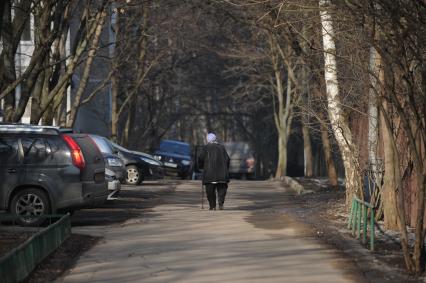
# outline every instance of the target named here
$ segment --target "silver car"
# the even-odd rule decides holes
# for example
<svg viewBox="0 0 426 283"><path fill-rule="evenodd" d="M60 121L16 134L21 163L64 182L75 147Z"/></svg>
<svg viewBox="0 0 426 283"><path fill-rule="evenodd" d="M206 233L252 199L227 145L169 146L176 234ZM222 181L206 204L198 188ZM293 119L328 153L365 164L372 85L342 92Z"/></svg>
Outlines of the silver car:
<svg viewBox="0 0 426 283"><path fill-rule="evenodd" d="M230 165L229 172L232 178L233 176L240 177L241 179L256 178L256 163L253 152L249 143L245 142L225 142L224 145L230 158Z"/></svg>

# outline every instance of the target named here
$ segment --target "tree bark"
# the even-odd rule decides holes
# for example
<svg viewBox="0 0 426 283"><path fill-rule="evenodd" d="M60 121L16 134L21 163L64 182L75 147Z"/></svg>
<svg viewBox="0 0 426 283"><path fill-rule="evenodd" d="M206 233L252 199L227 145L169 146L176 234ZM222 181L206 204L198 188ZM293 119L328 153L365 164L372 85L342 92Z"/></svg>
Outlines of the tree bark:
<svg viewBox="0 0 426 283"><path fill-rule="evenodd" d="M396 198L397 198L396 192L397 184L395 173L396 170L399 170L399 164L395 164L395 158L398 153L394 151L394 147L392 145L392 134L386 125L384 120L383 113L381 113L381 124L384 155L384 183L381 189L381 199L383 203L384 220L384 224L387 229L398 229L399 227L398 223L397 202ZM405 210L403 213L405 214Z"/></svg>
<svg viewBox="0 0 426 283"><path fill-rule="evenodd" d="M305 177L313 177L314 173L313 166L313 162L312 145L308 127L303 122L302 126L302 130L304 145L304 157L305 173L304 171Z"/></svg>
<svg viewBox="0 0 426 283"><path fill-rule="evenodd" d="M136 113L137 97L138 96L133 95L130 99L129 103L129 107L128 114L126 122L125 129L123 132L122 141L122 145L126 147L129 146L129 140L131 128L132 130L134 126L135 117Z"/></svg>
<svg viewBox="0 0 426 283"><path fill-rule="evenodd" d="M401 241L401 245L403 252L406 266L410 273L415 271L415 262L411 256L408 241L408 237L406 227L406 218L405 211L403 187L400 169L400 161L396 144L391 125L391 117L389 114L388 104L383 101L381 108L381 116L383 123L383 127L385 131L384 141L388 142L391 149L387 149L385 152L385 170L391 170L388 172L385 171L385 175L388 174L390 175L385 177L385 182L389 182L390 187L394 181L394 187L383 188L386 195L391 198L394 193L395 195L395 205L398 218L396 222L399 228Z"/></svg>
<svg viewBox="0 0 426 283"><path fill-rule="evenodd" d="M288 140L290 132L290 128L292 119L291 108L291 98L292 86L291 81L289 77L287 79L287 88L286 95L284 95L282 84L281 76L281 72L277 69L275 73L277 92L279 106L278 107L278 112L274 113L275 117L275 122L278 134L278 161L276 173L275 178L279 179L287 175L287 155L288 157L287 148Z"/></svg>
<svg viewBox="0 0 426 283"><path fill-rule="evenodd" d="M370 85L368 101L368 143L369 163L372 174L378 187L380 187L381 179L381 172L379 172L379 167L377 155L379 126L378 123L379 119L378 112L377 97L377 93L380 89L380 84L378 83L378 79L382 71L380 71L381 67L381 61L380 56L374 47L370 47Z"/></svg>
<svg viewBox="0 0 426 283"><path fill-rule="evenodd" d="M111 138L114 142L118 142L118 131L117 133L118 127L117 107L118 87L118 81L117 74L115 71L112 75L111 80L111 97L112 95L111 102L111 131Z"/></svg>
<svg viewBox="0 0 426 283"><path fill-rule="evenodd" d="M282 78L281 63L279 59L280 46L272 34L269 34L270 53L270 57L274 73L274 87L275 91L274 98L276 95L278 106L274 105L274 120L278 135L278 161L275 178L279 179L287 175L287 146L292 119L292 80L290 74L292 74L292 67L288 61L287 64L287 74L286 93L284 93L283 82Z"/></svg>
<svg viewBox="0 0 426 283"><path fill-rule="evenodd" d="M2 34L3 22L3 18L7 2L11 0L5 0L0 2L0 34Z"/></svg>
<svg viewBox="0 0 426 283"><path fill-rule="evenodd" d="M358 150L352 139L352 134L347 120L341 105L337 76L336 49L334 39L334 33L331 16L327 9L329 4L329 0L319 0L322 31L325 67L324 65L324 71L327 99L329 117L332 129L341 153L345 170L346 202L347 209L349 209L353 196L363 197L361 180L362 182L358 156Z"/></svg>
<svg viewBox="0 0 426 283"><path fill-rule="evenodd" d="M128 115L126 121L125 129L121 138L123 146L127 146L129 142L129 137L130 131L134 128L134 124L135 120L138 100L138 96L141 91L141 86L147 74L150 70L156 60L156 59L152 61L150 66L147 66L147 50L148 38L146 34L146 31L148 27L149 19L149 5L143 2L142 22L140 28L140 38L138 44L139 52L138 56L137 73L135 82L133 90L128 93L126 100L122 104L118 111L117 116L119 116L122 112L123 107L128 103Z"/></svg>
<svg viewBox="0 0 426 283"><path fill-rule="evenodd" d="M327 169L327 170L330 186L335 187L339 186L338 185L338 179L337 172L335 167L335 163L333 157L331 143L330 145L329 132L327 127L325 124L321 123L321 136L324 153Z"/></svg>
<svg viewBox="0 0 426 283"><path fill-rule="evenodd" d="M40 106L32 118L35 121L39 121L42 117L44 113L52 102L56 105L59 105L63 100L70 82L71 78L79 64L81 58L86 49L89 40L95 32L97 27L97 23L96 18L100 12L96 14L95 18L89 18L89 12L87 7L82 14L80 20L81 24L78 35L75 40L71 54L67 61L68 63L64 72L51 87L49 94L42 97ZM67 13L72 9L68 6L66 10ZM65 32L68 28L64 28L61 32ZM88 27L86 27L86 22L90 23Z"/></svg>
<svg viewBox="0 0 426 283"><path fill-rule="evenodd" d="M15 57L16 50L14 50L13 45L14 38L13 37L12 12L12 1L8 0L4 2L5 6L5 11L3 15L3 31L1 35L2 39L2 50L0 58L1 62L0 63L0 89L3 91L11 83L16 80ZM4 121L8 122L12 120L13 113L15 108L15 90L4 97Z"/></svg>
<svg viewBox="0 0 426 283"><path fill-rule="evenodd" d="M278 159L278 164L277 166L275 178L279 179L285 176L286 176L287 170L287 138L284 130L279 130L282 132L278 132L278 154L279 152Z"/></svg>
<svg viewBox="0 0 426 283"><path fill-rule="evenodd" d="M396 176L394 172L399 169L399 165L395 163L395 158L398 153L394 151L392 144L393 135L386 125L384 114L380 113L382 140L383 140L384 162L384 177L380 171L377 155L379 123L378 98L378 94L382 92L382 87L384 84L384 72L380 55L374 47L370 47L370 79L369 102L369 122L368 141L369 161L376 183L380 189L381 199L383 206L384 224L387 229L398 229L397 195L395 190L397 186ZM383 177L383 187L381 183Z"/></svg>

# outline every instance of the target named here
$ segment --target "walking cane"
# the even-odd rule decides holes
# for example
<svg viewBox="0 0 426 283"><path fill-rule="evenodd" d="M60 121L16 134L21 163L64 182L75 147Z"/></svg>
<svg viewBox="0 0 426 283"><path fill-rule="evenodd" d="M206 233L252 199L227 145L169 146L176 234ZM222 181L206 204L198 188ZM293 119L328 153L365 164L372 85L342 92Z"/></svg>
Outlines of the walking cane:
<svg viewBox="0 0 426 283"><path fill-rule="evenodd" d="M204 206L204 186L202 182L201 191L202 189L201 204L201 208L204 209L203 204Z"/></svg>

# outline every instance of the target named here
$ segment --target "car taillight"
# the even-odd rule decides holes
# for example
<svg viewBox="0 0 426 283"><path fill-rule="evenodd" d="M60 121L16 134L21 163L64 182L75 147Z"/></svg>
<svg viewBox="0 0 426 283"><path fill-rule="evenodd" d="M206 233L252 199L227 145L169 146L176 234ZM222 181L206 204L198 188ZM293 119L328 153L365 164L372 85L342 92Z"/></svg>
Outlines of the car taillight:
<svg viewBox="0 0 426 283"><path fill-rule="evenodd" d="M85 161L81 149L74 139L68 135L64 134L62 136L63 139L66 143L71 151L71 155L73 164L75 166L81 170L84 169L85 165Z"/></svg>
<svg viewBox="0 0 426 283"><path fill-rule="evenodd" d="M250 168L254 167L255 161L255 159L253 158L249 158L247 159L246 160L246 164L248 168Z"/></svg>

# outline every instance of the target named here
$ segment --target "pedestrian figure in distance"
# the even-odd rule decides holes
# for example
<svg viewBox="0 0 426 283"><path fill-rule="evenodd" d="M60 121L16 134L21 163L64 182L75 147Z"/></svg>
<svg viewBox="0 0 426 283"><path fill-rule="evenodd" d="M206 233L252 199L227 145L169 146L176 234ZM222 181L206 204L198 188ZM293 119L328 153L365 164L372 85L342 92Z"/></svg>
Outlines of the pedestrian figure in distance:
<svg viewBox="0 0 426 283"><path fill-rule="evenodd" d="M203 169L203 177L202 181L206 189L207 198L209 202L210 210L216 210L216 191L217 194L219 209L223 211L225 198L229 181L229 167L230 159L224 146L218 142L215 134L210 132L207 136L207 144L202 151L199 158L200 169Z"/></svg>

